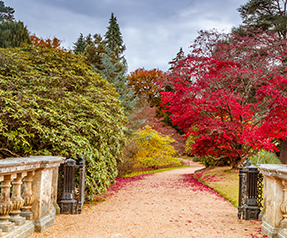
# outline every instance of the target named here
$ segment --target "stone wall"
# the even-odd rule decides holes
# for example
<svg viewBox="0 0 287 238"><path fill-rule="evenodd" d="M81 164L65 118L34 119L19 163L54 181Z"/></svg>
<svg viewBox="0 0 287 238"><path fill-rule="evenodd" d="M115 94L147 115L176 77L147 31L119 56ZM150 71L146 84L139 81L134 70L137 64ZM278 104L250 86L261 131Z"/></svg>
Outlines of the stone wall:
<svg viewBox="0 0 287 238"><path fill-rule="evenodd" d="M61 162L65 159L64 157L44 156L30 156L32 157L14 158L9 158L4 160L0 160L0 180L1 184L0 213L0 237L9 237L14 238L19 237L27 237L35 231L40 232L53 225L54 223L56 212L56 208L58 169ZM10 190L12 186L12 193L10 197Z"/></svg>
<svg viewBox="0 0 287 238"><path fill-rule="evenodd" d="M262 225L261 229L263 234L267 235L273 238L287 238L287 165L267 164L258 165L259 170L264 176L264 186L263 205L263 209L261 213L262 221Z"/></svg>

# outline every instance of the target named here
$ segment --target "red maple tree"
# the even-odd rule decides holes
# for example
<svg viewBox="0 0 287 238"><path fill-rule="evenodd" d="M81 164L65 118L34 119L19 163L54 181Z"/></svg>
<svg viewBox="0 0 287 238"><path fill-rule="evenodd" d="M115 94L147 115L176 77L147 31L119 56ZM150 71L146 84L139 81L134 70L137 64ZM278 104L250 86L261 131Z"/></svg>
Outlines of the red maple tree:
<svg viewBox="0 0 287 238"><path fill-rule="evenodd" d="M191 152L200 156L211 155L217 158L226 157L233 158L232 163L233 167L237 166L245 156L261 149L275 150L274 139L286 140L287 130L287 69L285 65L287 57L286 52L287 41L265 32L253 32L246 36L241 36L235 33L225 34L214 31L201 31L199 36L191 47L191 54L178 62L171 73L170 82L173 87L174 92L162 92L162 99L171 114L173 123L184 130L188 135L193 137L194 141L191 147Z"/></svg>

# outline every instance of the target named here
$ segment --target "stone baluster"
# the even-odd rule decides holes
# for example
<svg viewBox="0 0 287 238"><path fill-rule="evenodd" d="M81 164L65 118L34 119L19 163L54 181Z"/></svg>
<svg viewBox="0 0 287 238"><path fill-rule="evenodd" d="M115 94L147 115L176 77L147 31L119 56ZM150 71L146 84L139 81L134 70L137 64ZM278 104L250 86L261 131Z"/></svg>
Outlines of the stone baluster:
<svg viewBox="0 0 287 238"><path fill-rule="evenodd" d="M18 173L16 179L12 182L13 186L12 196L11 197L11 201L13 204L13 210L10 215L11 215L10 219L9 220L15 223L16 226L19 226L25 223L25 218L20 216L21 210L19 210L23 207L24 203L24 199L21 196L21 187L23 176L24 178L27 174L27 172L21 172L23 173Z"/></svg>
<svg viewBox="0 0 287 238"><path fill-rule="evenodd" d="M283 228L287 228L287 182L286 180L282 180L283 188L283 201L280 208L281 208L281 210L283 214L283 219L280 223L280 227Z"/></svg>
<svg viewBox="0 0 287 238"><path fill-rule="evenodd" d="M15 227L14 223L8 221L10 217L9 214L13 209L13 205L11 201L10 200L10 189L11 185L10 183L16 176L16 174L11 175L10 173L10 175L6 175L2 176L2 182L0 186L1 190L0 209L0 229L5 232L9 232L13 230ZM4 180L3 178L4 176Z"/></svg>
<svg viewBox="0 0 287 238"><path fill-rule="evenodd" d="M31 172L27 172L27 176L23 179L22 193L22 197L24 200L24 206L22 207L22 211L20 214L21 216L26 218L26 220L32 220L33 218L33 214L31 210L31 207L34 201L34 197L32 189L33 176L35 175L35 171L29 171Z"/></svg>

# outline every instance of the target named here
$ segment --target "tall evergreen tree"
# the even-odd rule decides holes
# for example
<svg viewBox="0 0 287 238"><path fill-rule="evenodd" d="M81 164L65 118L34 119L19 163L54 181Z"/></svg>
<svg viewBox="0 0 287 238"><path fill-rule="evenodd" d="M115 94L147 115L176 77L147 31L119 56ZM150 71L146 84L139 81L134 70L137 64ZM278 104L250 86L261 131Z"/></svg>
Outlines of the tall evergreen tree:
<svg viewBox="0 0 287 238"><path fill-rule="evenodd" d="M74 44L73 49L74 47L73 52L78 55L83 55L86 47L87 46L87 42L82 33L80 33L80 35L78 39L75 43L72 44Z"/></svg>
<svg viewBox="0 0 287 238"><path fill-rule="evenodd" d="M15 22L17 21L2 21L0 24L0 47L3 48L14 47L18 47L23 43L31 44L31 40L29 36L29 33L27 29L21 21Z"/></svg>
<svg viewBox="0 0 287 238"><path fill-rule="evenodd" d="M109 82L114 84L114 86L116 90L119 95L119 99L121 102L121 106L124 108L126 116L127 116L130 122L131 119L131 115L134 110L134 109L137 99L134 94L134 93L131 88L126 84L127 80L126 69L122 67L121 63L119 62L115 62L113 58L113 52L108 51L110 52L103 54L102 55L102 69L97 68L93 67L94 72L98 73ZM119 71L120 67L122 69Z"/></svg>
<svg viewBox="0 0 287 238"><path fill-rule="evenodd" d="M12 7L8 6L5 6L4 2L0 0L0 47L2 48L15 47L19 47L22 43L26 43L30 44L32 43L27 29L26 26L24 26L23 22L18 21L18 22L14 21L14 15L13 15L15 11Z"/></svg>
<svg viewBox="0 0 287 238"><path fill-rule="evenodd" d="M0 21L7 20L14 20L14 15L13 15L15 11L12 7L8 6L5 6L4 2L2 1L0 1Z"/></svg>
<svg viewBox="0 0 287 238"><path fill-rule="evenodd" d="M174 58L169 62L167 63L171 65L169 69L170 70L174 69L174 67L177 61L178 62L180 60L181 60L185 57L184 52L182 49L182 47L180 47L180 49L175 58Z"/></svg>
<svg viewBox="0 0 287 238"><path fill-rule="evenodd" d="M105 42L100 34L95 34L92 39L92 37L88 36L86 39L87 44L84 54L87 58L86 59L86 63L90 64L88 65L93 65L96 69L100 71L104 69L105 67L103 63L103 58L108 52Z"/></svg>
<svg viewBox="0 0 287 238"><path fill-rule="evenodd" d="M92 66L94 72L98 73L109 82L113 84L116 90L119 95L119 99L127 117L131 122L132 114L133 110L134 110L137 98L131 88L128 87L127 80L127 64L125 59L123 53L126 48L124 44L123 45L122 35L118 24L116 18L113 13L109 22L109 26L107 31L103 38L100 34L90 35L85 37L81 34L77 41L74 44L74 54L82 54L87 57L85 58L86 63Z"/></svg>
<svg viewBox="0 0 287 238"><path fill-rule="evenodd" d="M246 4L242 5L237 9L242 17L243 23L240 27L236 29L239 32L244 32L245 28L252 29L261 29L265 31L272 31L278 33L282 38L286 38L287 34L287 0L249 0Z"/></svg>
<svg viewBox="0 0 287 238"><path fill-rule="evenodd" d="M111 17L109 21L109 26L106 28L108 29L104 36L106 41L107 47L110 51L114 52L117 59L121 59L123 53L126 49L126 47L123 43L122 34L120 30L120 28L117 22L117 18L114 15L114 13L111 13Z"/></svg>

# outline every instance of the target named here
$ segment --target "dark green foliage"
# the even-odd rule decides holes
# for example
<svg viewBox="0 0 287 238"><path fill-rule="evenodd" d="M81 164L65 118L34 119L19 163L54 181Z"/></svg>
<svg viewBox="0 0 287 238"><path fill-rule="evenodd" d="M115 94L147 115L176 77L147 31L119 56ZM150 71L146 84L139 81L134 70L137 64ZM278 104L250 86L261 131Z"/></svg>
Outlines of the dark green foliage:
<svg viewBox="0 0 287 238"><path fill-rule="evenodd" d="M117 159L121 154L125 141L123 130L126 119L117 94L111 84L92 71L79 57L69 52L57 49L37 48L28 45L22 48L0 49L0 154L2 158L14 156L43 155L51 155L77 158L81 157L84 148L87 160L87 168L86 183L90 197L95 193L104 192L117 175Z"/></svg>
<svg viewBox="0 0 287 238"><path fill-rule="evenodd" d="M211 156L195 156L193 159L194 162L198 162L202 163L205 167L222 166L229 166L230 164L230 159L226 157L218 159Z"/></svg>
<svg viewBox="0 0 287 238"><path fill-rule="evenodd" d="M87 45L85 49L84 54L86 57L86 58L85 62L90 65L92 65L98 70L104 70L103 60L104 54L105 56L108 52L105 41L102 38L100 34L95 34L93 37L93 39L89 34L86 38L86 41Z"/></svg>
<svg viewBox="0 0 287 238"><path fill-rule="evenodd" d="M131 115L134 109L137 100L132 90L128 86L126 82L127 80L127 74L126 76L127 66L126 61L122 54L125 49L121 35L120 29L116 19L113 14L110 20L110 24L104 40L100 34L90 35L83 37L82 33L75 44L74 53L77 54L83 54L85 57L85 61L88 65L92 66L94 72L98 73L105 79L109 82L113 84L116 90L119 95L119 100L121 101L121 105L124 109L125 114L128 118L130 123L132 117Z"/></svg>
<svg viewBox="0 0 287 238"><path fill-rule="evenodd" d="M31 44L31 42L27 28L24 26L23 22L17 21L19 22L13 21L3 21L1 22L0 23L0 47L3 48L14 47L18 47L23 43Z"/></svg>
<svg viewBox="0 0 287 238"><path fill-rule="evenodd" d="M201 156L197 156L193 158L194 163L195 162L199 162L201 163L206 167L211 167L215 165L215 163L214 159L210 156L206 156L200 157Z"/></svg>
<svg viewBox="0 0 287 238"><path fill-rule="evenodd" d="M236 29L240 32L244 32L244 29L260 29L266 31L271 31L276 32L282 37L286 38L287 30L287 17L286 13L287 9L286 10L287 0L280 1L276 0L249 0L246 4L242 5L237 9L239 12L243 20L243 25Z"/></svg>
<svg viewBox="0 0 287 238"><path fill-rule="evenodd" d="M107 28L108 30L105 35L105 39L107 46L107 47L110 51L115 53L117 59L120 59L121 55L126 50L126 46L124 45L123 44L122 34L121 34L119 26L117 22L117 20L113 13L111 13L111 17L109 21L109 27Z"/></svg>
<svg viewBox="0 0 287 238"><path fill-rule="evenodd" d="M0 21L7 20L14 20L14 16L13 15L15 11L12 7L6 6L5 5L3 1L0 1Z"/></svg>
<svg viewBox="0 0 287 238"><path fill-rule="evenodd" d="M174 69L175 64L179 61L183 59L185 57L184 52L182 49L182 47L180 47L180 49L175 58L174 58L169 62L167 63L171 65L169 69L170 70Z"/></svg>
<svg viewBox="0 0 287 238"><path fill-rule="evenodd" d="M73 52L78 55L83 55L86 47L87 45L86 39L84 38L82 33L80 33L80 35L78 39L74 44L73 48L74 48Z"/></svg>
<svg viewBox="0 0 287 238"><path fill-rule="evenodd" d="M121 106L124 108L126 116L130 119L131 114L134 110L135 105L137 100L131 88L130 89L126 83L127 77L125 74L125 70L119 62L114 60L113 58L110 52L110 54L103 54L102 57L102 63L103 69L100 70L99 68L93 67L94 71L98 73L109 82L113 84L116 90L119 95L119 99L121 102Z"/></svg>

